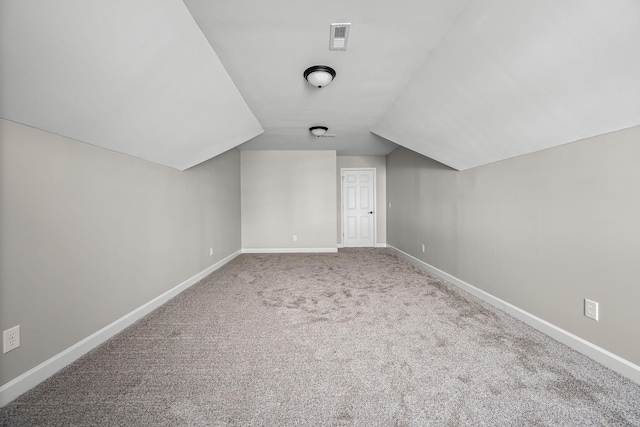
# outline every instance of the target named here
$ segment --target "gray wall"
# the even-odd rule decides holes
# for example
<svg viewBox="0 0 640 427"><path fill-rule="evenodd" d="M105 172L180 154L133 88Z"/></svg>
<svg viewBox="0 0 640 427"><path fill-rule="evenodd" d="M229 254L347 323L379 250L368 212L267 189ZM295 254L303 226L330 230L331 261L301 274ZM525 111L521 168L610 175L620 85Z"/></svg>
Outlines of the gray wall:
<svg viewBox="0 0 640 427"><path fill-rule="evenodd" d="M639 324L640 278L640 127L636 127L461 172L457 172L434 161L403 148L397 149L387 157L387 196L392 205L388 212L388 243L434 266L624 358L640 366ZM600 321L596 322L583 316L584 297L600 302ZM419 250L422 243L426 243L426 253Z"/></svg>
<svg viewBox="0 0 640 427"><path fill-rule="evenodd" d="M242 175L242 245L243 249L276 248L336 248L336 151L241 151ZM292 235L297 235L297 241L293 242Z"/></svg>
<svg viewBox="0 0 640 427"><path fill-rule="evenodd" d="M342 243L341 223L342 221L342 209L341 178L340 173L341 168L376 168L376 244L386 243L386 160L386 156L337 156L337 162L336 182L337 186L337 239L338 243Z"/></svg>
<svg viewBox="0 0 640 427"><path fill-rule="evenodd" d="M21 347L0 357L0 385L5 383L240 249L240 152L235 149L193 168L183 172L50 134L0 119L0 331L21 324ZM215 254L209 256L211 246Z"/></svg>

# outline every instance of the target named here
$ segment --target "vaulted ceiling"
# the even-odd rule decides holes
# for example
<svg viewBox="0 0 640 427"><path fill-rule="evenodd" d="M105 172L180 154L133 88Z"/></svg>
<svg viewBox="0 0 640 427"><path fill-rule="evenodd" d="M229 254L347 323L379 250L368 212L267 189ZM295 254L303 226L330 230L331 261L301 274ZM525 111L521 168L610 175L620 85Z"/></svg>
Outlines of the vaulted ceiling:
<svg viewBox="0 0 640 427"><path fill-rule="evenodd" d="M243 150L337 149L339 155L386 155L399 144L456 169L462 170L640 124L640 3L635 0L494 0L349 0L327 0L321 5L295 0L91 0L0 0L0 117L91 144L183 170L237 146ZM301 76L306 67L317 64L330 65L338 72L334 82L322 89L311 87ZM350 22L352 27L347 51L329 51L329 25L334 22ZM307 131L311 125L326 125L334 138L315 138Z"/></svg>

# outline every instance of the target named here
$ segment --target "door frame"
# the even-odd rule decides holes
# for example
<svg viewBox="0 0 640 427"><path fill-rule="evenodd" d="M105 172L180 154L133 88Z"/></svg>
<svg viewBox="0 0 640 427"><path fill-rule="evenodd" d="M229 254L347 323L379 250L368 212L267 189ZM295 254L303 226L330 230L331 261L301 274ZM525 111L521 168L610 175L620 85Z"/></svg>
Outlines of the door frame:
<svg viewBox="0 0 640 427"><path fill-rule="evenodd" d="M344 168L340 168L340 183L341 181L340 190L340 231L341 241L337 248L344 248L344 226L345 220L344 197L344 171L373 171L373 240L373 247L377 247L377 174L376 167L346 167Z"/></svg>

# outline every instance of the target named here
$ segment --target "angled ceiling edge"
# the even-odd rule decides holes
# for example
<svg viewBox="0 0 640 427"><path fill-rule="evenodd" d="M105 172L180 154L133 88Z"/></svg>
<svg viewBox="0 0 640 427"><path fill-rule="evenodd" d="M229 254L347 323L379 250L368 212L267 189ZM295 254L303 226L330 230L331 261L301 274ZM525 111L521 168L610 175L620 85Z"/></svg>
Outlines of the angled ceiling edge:
<svg viewBox="0 0 640 427"><path fill-rule="evenodd" d="M596 0L580 2L514 2L503 0L492 2L471 2L454 23L380 120L371 130L389 140L459 170L463 170L634 126L640 124L640 58L638 54L640 3L631 0L605 4Z"/></svg>
<svg viewBox="0 0 640 427"><path fill-rule="evenodd" d="M145 0L133 2L85 1L50 2L45 0L27 2L0 2L0 117L52 133L182 170L212 158L262 133L263 129L234 84L217 55L183 3L170 0Z"/></svg>

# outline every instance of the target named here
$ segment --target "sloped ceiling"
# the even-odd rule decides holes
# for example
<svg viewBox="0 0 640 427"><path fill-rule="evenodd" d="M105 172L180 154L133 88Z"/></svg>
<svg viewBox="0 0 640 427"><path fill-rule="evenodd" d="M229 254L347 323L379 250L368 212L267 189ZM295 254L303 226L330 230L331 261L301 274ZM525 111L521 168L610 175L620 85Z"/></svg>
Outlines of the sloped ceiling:
<svg viewBox="0 0 640 427"><path fill-rule="evenodd" d="M640 1L556 1L504 1L472 1L428 57L385 115L371 130L377 134L458 170L462 170L640 124Z"/></svg>
<svg viewBox="0 0 640 427"><path fill-rule="evenodd" d="M78 140L183 170L230 149L262 132L262 128L239 93L217 56L182 2L173 0L105 0L97 1L75 0L32 0L26 1L2 0L0 7L0 117Z"/></svg>
<svg viewBox="0 0 640 427"><path fill-rule="evenodd" d="M343 155L387 154L399 144L460 170L640 124L640 3L635 0L537 0L515 2L511 0L395 0L326 0L321 6L297 0L135 0L32 0L26 1L0 0L0 117L89 143L183 170L237 146L241 149L332 149ZM332 84L318 91L302 79L303 70L316 63L334 66L338 75ZM347 52L328 51L329 25L333 22L352 22L351 38ZM313 125L327 125L334 138L313 138L306 129Z"/></svg>

